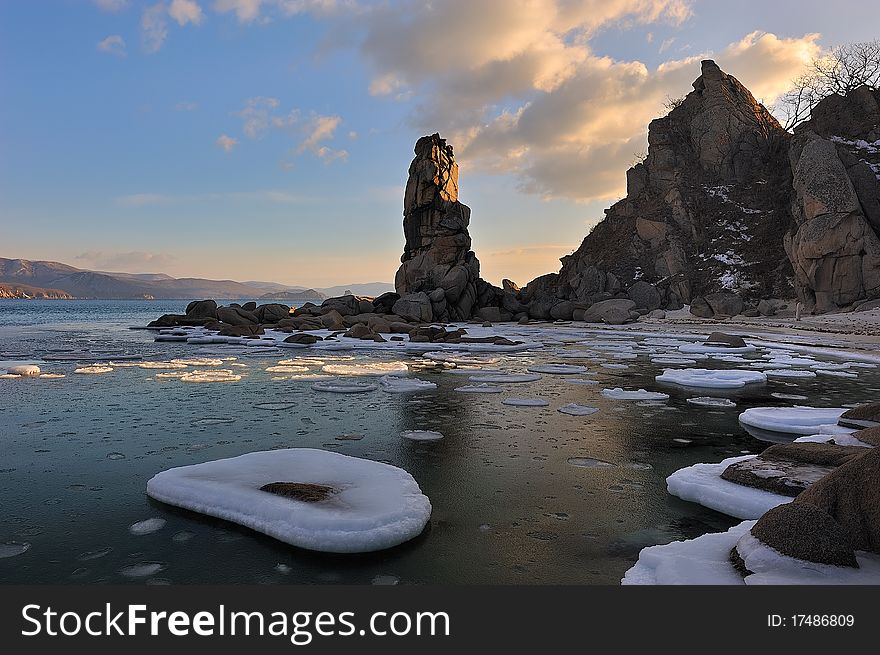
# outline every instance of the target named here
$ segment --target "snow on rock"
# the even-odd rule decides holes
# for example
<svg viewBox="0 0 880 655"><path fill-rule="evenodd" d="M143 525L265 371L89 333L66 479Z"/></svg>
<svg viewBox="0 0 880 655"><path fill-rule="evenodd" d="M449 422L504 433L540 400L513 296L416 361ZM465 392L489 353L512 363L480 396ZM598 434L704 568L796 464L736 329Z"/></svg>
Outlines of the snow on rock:
<svg viewBox="0 0 880 655"><path fill-rule="evenodd" d="M614 400L627 400L631 401L640 400L669 400L669 395L664 393L648 391L644 389L632 390L625 390L621 388L614 388L612 389L603 389L602 396Z"/></svg>
<svg viewBox="0 0 880 655"><path fill-rule="evenodd" d="M688 387L728 389L742 388L747 384L763 383L767 381L766 373L758 371L750 371L737 369L733 370L687 368L685 369L664 369L664 373L655 377L655 381L675 384Z"/></svg>
<svg viewBox="0 0 880 655"><path fill-rule="evenodd" d="M817 408L802 406L792 407L758 407L749 409L740 414L739 421L743 425L773 432L807 435L816 434L818 425L835 424L842 413L847 410L843 408Z"/></svg>
<svg viewBox="0 0 880 655"><path fill-rule="evenodd" d="M240 524L295 546L316 551L343 553L369 552L393 547L420 534L430 517L431 504L409 472L390 465L322 450L297 448L259 452L162 471L147 482L147 494L159 501ZM284 482L316 486L324 492L318 499L305 500L260 490L265 485Z"/></svg>
<svg viewBox="0 0 880 655"><path fill-rule="evenodd" d="M570 403L558 408L558 411L562 413L574 416L586 416L599 412L598 408L578 404L574 403Z"/></svg>
<svg viewBox="0 0 880 655"><path fill-rule="evenodd" d="M872 445L861 441L849 434L818 434L799 437L793 441L796 443L801 443L805 442L814 443L833 443L837 445L848 446L854 446L872 448Z"/></svg>
<svg viewBox="0 0 880 655"><path fill-rule="evenodd" d="M791 502L794 498L738 484L720 478L723 471L733 463L754 459L757 455L746 455L726 459L717 464L700 463L677 470L667 478L667 488L669 493L684 500L689 501L734 517L744 519L756 519L772 508L784 503Z"/></svg>

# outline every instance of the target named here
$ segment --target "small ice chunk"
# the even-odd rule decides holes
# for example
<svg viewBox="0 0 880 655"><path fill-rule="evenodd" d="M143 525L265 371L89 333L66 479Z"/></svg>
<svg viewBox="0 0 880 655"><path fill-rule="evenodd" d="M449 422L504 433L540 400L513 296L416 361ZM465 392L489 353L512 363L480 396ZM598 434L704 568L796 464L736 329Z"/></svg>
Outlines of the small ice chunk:
<svg viewBox="0 0 880 655"><path fill-rule="evenodd" d="M536 381L541 379L541 375L537 374L479 374L470 377L470 380L474 382L495 383L523 383Z"/></svg>
<svg viewBox="0 0 880 655"><path fill-rule="evenodd" d="M826 369L820 368L814 370L817 375L825 376L845 378L853 379L859 376L855 373L849 372L844 370L840 370Z"/></svg>
<svg viewBox="0 0 880 655"><path fill-rule="evenodd" d="M765 374L769 377L802 378L812 378L816 377L816 372L800 369L774 369L772 370L767 370Z"/></svg>
<svg viewBox="0 0 880 655"><path fill-rule="evenodd" d="M389 375L390 376L383 376L379 381L381 390L388 393L406 393L428 391L437 388L436 383L420 379Z"/></svg>
<svg viewBox="0 0 880 655"><path fill-rule="evenodd" d="M0 543L0 559L4 559L14 557L22 554L29 550L30 546L30 543L9 541L10 542Z"/></svg>
<svg viewBox="0 0 880 655"><path fill-rule="evenodd" d="M570 403L558 408L558 411L565 414L576 416L586 416L599 412L598 408L578 404L574 403Z"/></svg>
<svg viewBox="0 0 880 655"><path fill-rule="evenodd" d="M588 457L571 457L567 459L567 463L572 466L579 468L607 468L615 466L611 463L606 461Z"/></svg>
<svg viewBox="0 0 880 655"><path fill-rule="evenodd" d="M481 384L467 385L455 388L454 391L462 393L500 393L503 391L500 387L486 383Z"/></svg>
<svg viewBox="0 0 880 655"><path fill-rule="evenodd" d="M539 373L555 375L571 375L588 373L588 369L584 366L569 364L547 364L543 365L537 365L528 368L528 371L535 373Z"/></svg>
<svg viewBox="0 0 880 655"><path fill-rule="evenodd" d="M120 574L126 577L134 578L149 577L165 569L165 565L158 563L141 563L126 567L120 570Z"/></svg>
<svg viewBox="0 0 880 655"><path fill-rule="evenodd" d="M315 382L311 388L316 391L334 393L361 393L374 391L378 389L378 385L374 383L337 380L332 380L328 381L323 381Z"/></svg>
<svg viewBox="0 0 880 655"><path fill-rule="evenodd" d="M167 521L161 518L151 518L133 524L129 528L129 532L134 535L144 535L153 533L159 531L166 525Z"/></svg>
<svg viewBox="0 0 880 655"><path fill-rule="evenodd" d="M445 437L443 434L437 431L421 430L409 430L401 433L401 437L415 441L437 441Z"/></svg>
<svg viewBox="0 0 880 655"><path fill-rule="evenodd" d="M735 407L736 403L730 399L707 396L701 396L686 399L688 403L700 406L718 408L726 408Z"/></svg>
<svg viewBox="0 0 880 655"><path fill-rule="evenodd" d="M78 368L77 367L74 371L75 374L102 374L111 372L115 369L109 366L95 365L97 364Z"/></svg>

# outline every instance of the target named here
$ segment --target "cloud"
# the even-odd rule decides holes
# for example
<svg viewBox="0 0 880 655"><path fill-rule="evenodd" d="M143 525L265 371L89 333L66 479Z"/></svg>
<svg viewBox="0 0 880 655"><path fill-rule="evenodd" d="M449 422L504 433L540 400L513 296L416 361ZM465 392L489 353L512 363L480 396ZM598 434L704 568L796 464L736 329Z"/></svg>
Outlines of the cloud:
<svg viewBox="0 0 880 655"><path fill-rule="evenodd" d="M335 138L335 132L342 122L342 118L337 115L323 115L312 112L306 113L297 107L281 113L281 102L276 97L258 96L246 100L244 108L233 114L243 119L242 130L245 136L254 139L261 138L270 130L279 130L287 133L295 139L293 154L298 155L308 152L327 163L339 160L344 162L350 154L344 149L335 149L325 144ZM282 168L290 168L290 162L282 162Z"/></svg>
<svg viewBox="0 0 880 655"><path fill-rule="evenodd" d="M166 253L157 253L141 251L119 252L88 251L75 255L75 259L84 262L90 267L101 270L132 272L142 272L145 268L152 267L151 272L157 272L163 267L176 262L176 257Z"/></svg>
<svg viewBox="0 0 880 655"><path fill-rule="evenodd" d="M167 8L165 4L161 2L145 8L142 14L141 21L141 37L144 50L150 54L158 52L162 47L168 35L168 29L166 17L167 12Z"/></svg>
<svg viewBox="0 0 880 655"><path fill-rule="evenodd" d="M204 18L204 14L198 3L194 0L172 0L168 10L169 15L182 27L188 23L196 25L200 24Z"/></svg>
<svg viewBox="0 0 880 655"><path fill-rule="evenodd" d="M126 44L122 36L118 35L111 35L99 42L96 47L98 51L120 57L124 57L127 55Z"/></svg>
<svg viewBox="0 0 880 655"><path fill-rule="evenodd" d="M672 46L676 40L676 37L670 37L662 42L658 50L658 53L662 54Z"/></svg>
<svg viewBox="0 0 880 655"><path fill-rule="evenodd" d="M223 149L227 153L231 152L238 142L238 140L229 136L225 134L223 134L216 139L216 144Z"/></svg>
<svg viewBox="0 0 880 655"><path fill-rule="evenodd" d="M213 7L219 13L227 13L234 12L240 23L265 22L271 19L269 14L284 17L294 16L304 13L314 13L324 15L334 14L343 10L356 10L359 4L354 0L215 0Z"/></svg>
<svg viewBox="0 0 880 655"><path fill-rule="evenodd" d="M129 0L93 0L93 3L100 9L104 11L114 13L119 12L125 9L129 6Z"/></svg>

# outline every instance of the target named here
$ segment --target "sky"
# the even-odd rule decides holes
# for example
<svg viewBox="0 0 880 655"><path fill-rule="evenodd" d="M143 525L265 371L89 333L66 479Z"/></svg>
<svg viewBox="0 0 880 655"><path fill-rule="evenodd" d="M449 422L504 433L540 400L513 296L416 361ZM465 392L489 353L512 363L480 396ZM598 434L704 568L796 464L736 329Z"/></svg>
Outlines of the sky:
<svg viewBox="0 0 880 655"><path fill-rule="evenodd" d="M318 286L392 280L403 248L402 195L414 143L422 135L439 131L454 147L460 167L460 200L472 208L471 235L484 277L497 285L504 276L521 284L559 268L559 258L573 251L608 206L625 194L625 171L646 148L647 122L664 113L664 101L687 94L704 58L712 57L769 107L811 59L837 44L877 39L880 5L859 0L780 2L693 0L131 0L1 0L0 19L0 256L61 261L82 268Z"/></svg>

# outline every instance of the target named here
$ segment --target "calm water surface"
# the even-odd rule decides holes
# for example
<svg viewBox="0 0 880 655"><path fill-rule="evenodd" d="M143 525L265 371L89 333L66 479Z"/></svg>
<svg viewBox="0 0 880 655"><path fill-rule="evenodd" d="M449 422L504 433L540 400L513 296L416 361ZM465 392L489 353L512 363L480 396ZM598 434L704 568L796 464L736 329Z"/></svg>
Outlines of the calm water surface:
<svg viewBox="0 0 880 655"><path fill-rule="evenodd" d="M309 351L284 351L272 357L249 355L244 348L153 343L151 332L129 330L167 312L182 312L186 302L144 301L0 301L0 359L32 359L70 349L142 354L147 360L220 353L238 357L242 382L200 385L157 379L153 370L121 367L105 375L72 375L74 363L39 362L44 372L66 373L65 379L0 380L0 541L31 544L24 554L0 559L0 583L369 583L378 576L392 576L404 584L543 583L616 584L644 546L726 529L734 520L668 495L664 478L682 466L761 450L766 446L739 428L736 415L750 406L781 402L769 397L771 391L802 394L815 406L836 406L872 398L880 388L879 370L857 368L858 378L781 379L723 395L738 401L736 409L709 410L686 403L687 397L712 393L665 387L672 399L660 404L605 400L599 393L606 387L658 389L653 377L662 369L643 354L626 369L602 369L597 361L587 362L597 386L574 385L559 376L544 375L539 382L509 385L509 393L487 395L454 393L468 378L447 373L417 371L417 376L439 383L436 391L414 394L322 394L311 390L309 381L273 380L265 368L288 356L309 355ZM395 464L411 472L434 506L430 525L420 537L391 551L359 556L324 555L296 549L243 528L153 502L143 493L147 479L163 469L260 450L311 446ZM542 351L503 357L496 366L509 371L558 360L552 350L586 347L559 343ZM401 430L437 429L446 436L439 442L419 443L400 438ZM168 522L159 532L137 536L128 531L132 524L155 516ZM602 411L587 417L561 415L555 408L570 402L596 406ZM550 408L504 407L503 397L545 397ZM156 564L147 576L131 578L122 573L139 564ZM581 457L601 460L612 466L575 466ZM256 406L268 401L287 407L270 411ZM393 355L357 354L358 359L390 359ZM342 436L360 435L360 440L337 440ZM710 361L709 367L735 366Z"/></svg>

